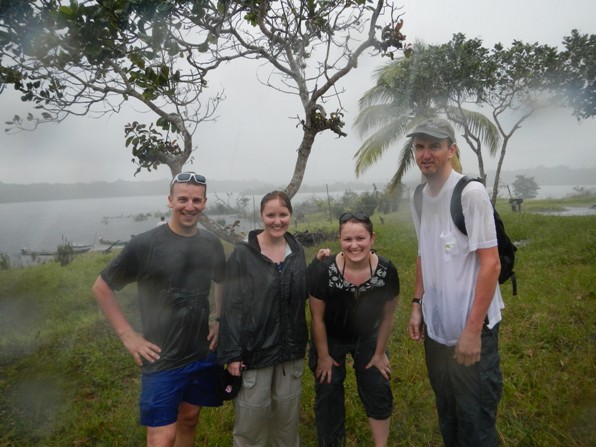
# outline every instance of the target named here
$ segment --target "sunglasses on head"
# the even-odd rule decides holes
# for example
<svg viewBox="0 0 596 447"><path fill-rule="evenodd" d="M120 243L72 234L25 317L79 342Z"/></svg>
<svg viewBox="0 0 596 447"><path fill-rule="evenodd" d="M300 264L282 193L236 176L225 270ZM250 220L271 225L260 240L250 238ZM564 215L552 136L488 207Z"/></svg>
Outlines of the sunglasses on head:
<svg viewBox="0 0 596 447"><path fill-rule="evenodd" d="M192 182L200 185L206 185L206 178L202 175L197 174L192 172L181 172L174 177L171 182L171 187L175 182L182 183Z"/></svg>
<svg viewBox="0 0 596 447"><path fill-rule="evenodd" d="M362 212L358 211L360 212L346 212L340 215L339 220L340 223L342 224L348 221L353 219L356 220L363 222L370 222L370 218L369 217L366 213Z"/></svg>

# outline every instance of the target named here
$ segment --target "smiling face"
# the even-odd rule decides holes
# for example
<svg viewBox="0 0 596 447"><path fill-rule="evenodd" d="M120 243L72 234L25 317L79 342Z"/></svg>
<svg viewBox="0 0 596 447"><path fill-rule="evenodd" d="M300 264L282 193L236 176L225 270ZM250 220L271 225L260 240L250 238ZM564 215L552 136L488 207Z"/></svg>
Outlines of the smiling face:
<svg viewBox="0 0 596 447"><path fill-rule="evenodd" d="M198 221L202 213L206 206L207 199L205 195L205 186L192 183L173 183L171 193L168 197L168 206L172 211L172 215L168 223L171 230L176 233L185 236L191 236L196 234Z"/></svg>
<svg viewBox="0 0 596 447"><path fill-rule="evenodd" d="M273 198L265 203L262 209L261 216L264 226L264 231L268 237L275 238L285 237L284 236L288 229L291 221L291 212L281 199L277 198Z"/></svg>
<svg viewBox="0 0 596 447"><path fill-rule="evenodd" d="M340 236L341 250L345 258L353 264L357 264L368 260L375 238L374 233L371 233L365 224L354 220L351 220L341 225Z"/></svg>

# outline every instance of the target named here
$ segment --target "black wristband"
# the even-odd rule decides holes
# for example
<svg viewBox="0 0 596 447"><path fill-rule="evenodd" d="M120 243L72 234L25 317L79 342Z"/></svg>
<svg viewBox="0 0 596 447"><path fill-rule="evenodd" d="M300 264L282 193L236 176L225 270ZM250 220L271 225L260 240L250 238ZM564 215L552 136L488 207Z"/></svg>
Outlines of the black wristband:
<svg viewBox="0 0 596 447"><path fill-rule="evenodd" d="M421 298L413 298L412 301L413 304L416 304L421 305Z"/></svg>

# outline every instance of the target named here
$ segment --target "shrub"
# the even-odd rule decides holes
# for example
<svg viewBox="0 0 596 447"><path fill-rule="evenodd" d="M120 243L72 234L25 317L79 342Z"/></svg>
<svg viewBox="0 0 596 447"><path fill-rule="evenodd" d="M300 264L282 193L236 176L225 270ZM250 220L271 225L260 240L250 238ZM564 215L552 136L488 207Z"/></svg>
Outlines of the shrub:
<svg viewBox="0 0 596 447"><path fill-rule="evenodd" d="M0 269L3 270L9 270L10 268L10 260L9 256L4 253L0 252Z"/></svg>
<svg viewBox="0 0 596 447"><path fill-rule="evenodd" d="M74 257L74 251L72 243L63 238L63 242L57 246L57 251L55 257L55 261L59 262L61 266L65 266L69 265L72 261Z"/></svg>

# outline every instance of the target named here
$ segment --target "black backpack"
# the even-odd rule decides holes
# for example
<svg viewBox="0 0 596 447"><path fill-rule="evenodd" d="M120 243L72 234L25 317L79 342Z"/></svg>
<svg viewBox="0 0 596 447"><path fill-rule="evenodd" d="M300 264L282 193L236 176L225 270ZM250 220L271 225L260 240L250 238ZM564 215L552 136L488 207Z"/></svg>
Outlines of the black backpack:
<svg viewBox="0 0 596 447"><path fill-rule="evenodd" d="M502 284L510 278L512 283L513 295L517 295L517 284L514 270L515 254L517 248L512 242L506 233L502 219L493 206L493 212L498 243L498 250L500 259L501 267L498 283ZM462 234L467 235L461 201L461 195L463 190L468 183L474 181L483 182L479 179L465 176L459 180L454 189L450 206L451 216L455 225ZM422 190L426 183L422 183L417 186L414 195L414 205L419 218L421 218L422 206Z"/></svg>

